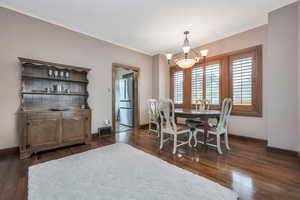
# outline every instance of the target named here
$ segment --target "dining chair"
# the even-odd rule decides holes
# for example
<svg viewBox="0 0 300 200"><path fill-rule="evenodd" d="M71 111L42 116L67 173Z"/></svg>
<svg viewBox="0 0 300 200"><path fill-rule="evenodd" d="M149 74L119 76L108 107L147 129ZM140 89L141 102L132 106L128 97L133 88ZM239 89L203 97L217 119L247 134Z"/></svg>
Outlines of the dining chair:
<svg viewBox="0 0 300 200"><path fill-rule="evenodd" d="M212 146L216 148L219 154L222 154L221 145L221 135L225 134L224 135L225 145L228 151L229 150L230 150L228 138L228 122L229 118L232 108L233 102L232 104L232 99L228 98L227 98L223 100L220 117L218 122L216 125L209 123L208 137L208 139L210 135L215 135L216 137L216 145L208 142L212 141L211 139L207 141L207 145ZM193 133L194 138L195 142L194 147L196 147L198 143L204 144L202 143L204 142L197 139L197 134L200 133L204 133L203 125L198 127L196 127L194 132Z"/></svg>
<svg viewBox="0 0 300 200"><path fill-rule="evenodd" d="M168 100L160 100L158 105L158 109L160 117L160 122L161 122L160 126L161 130L160 145L160 150L162 149L165 142L167 142L170 138L172 136L174 137L173 150L173 154L175 154L178 147L186 144L190 144L188 145L191 146L192 133L189 127L182 125L177 125L175 122L175 118L174 109L175 109L173 101L170 99L166 99ZM188 141L182 141L178 140L178 135L188 134L189 138L188 137ZM167 134L171 136L166 139L164 139L164 134Z"/></svg>
<svg viewBox="0 0 300 200"><path fill-rule="evenodd" d="M148 99L148 105L149 121L149 132L154 132L158 134L158 136L160 135L159 132L160 132L159 129L160 131L159 125L159 121L158 104L158 100L154 99ZM152 128L152 125L155 125L155 129Z"/></svg>

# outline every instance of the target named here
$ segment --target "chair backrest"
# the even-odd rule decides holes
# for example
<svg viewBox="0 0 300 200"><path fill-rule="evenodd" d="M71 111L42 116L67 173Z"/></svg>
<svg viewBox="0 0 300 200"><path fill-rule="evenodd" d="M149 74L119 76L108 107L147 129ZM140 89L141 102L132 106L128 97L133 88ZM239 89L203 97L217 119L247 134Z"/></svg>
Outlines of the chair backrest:
<svg viewBox="0 0 300 200"><path fill-rule="evenodd" d="M204 110L209 110L209 104L210 106L209 101L210 100L197 100L195 106L196 104L196 110L201 110L199 111Z"/></svg>
<svg viewBox="0 0 300 200"><path fill-rule="evenodd" d="M149 120L153 121L157 121L159 115L158 110L158 100L154 99L148 99L148 106Z"/></svg>
<svg viewBox="0 0 300 200"><path fill-rule="evenodd" d="M171 131L176 131L177 129L177 127L175 122L174 107L175 109L173 101L170 99L166 99L164 100L160 100L158 106L158 110L160 118L161 126L162 131L164 129Z"/></svg>
<svg viewBox="0 0 300 200"><path fill-rule="evenodd" d="M219 130L226 130L228 125L228 119L230 115L232 109L233 103L231 98L226 98L223 100L222 107L220 117L217 128Z"/></svg>

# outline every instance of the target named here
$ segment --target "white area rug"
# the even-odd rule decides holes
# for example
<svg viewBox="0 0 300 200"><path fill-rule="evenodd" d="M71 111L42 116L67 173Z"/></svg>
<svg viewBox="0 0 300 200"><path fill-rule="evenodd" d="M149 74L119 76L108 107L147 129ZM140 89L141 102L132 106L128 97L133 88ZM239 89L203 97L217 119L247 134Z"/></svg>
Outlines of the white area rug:
<svg viewBox="0 0 300 200"><path fill-rule="evenodd" d="M126 144L119 143L82 153L36 165L29 168L28 193L28 200L237 200L237 195L235 192L207 179L175 166Z"/></svg>

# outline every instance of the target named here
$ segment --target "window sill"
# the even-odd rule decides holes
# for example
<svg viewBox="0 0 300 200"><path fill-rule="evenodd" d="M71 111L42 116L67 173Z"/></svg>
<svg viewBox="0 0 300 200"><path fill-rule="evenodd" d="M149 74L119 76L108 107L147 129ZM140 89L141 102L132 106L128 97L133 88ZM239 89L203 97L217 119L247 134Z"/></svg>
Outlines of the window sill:
<svg viewBox="0 0 300 200"><path fill-rule="evenodd" d="M233 111L232 110L231 115L235 116L239 116L252 117L258 117L262 118L263 116L261 112L249 111Z"/></svg>

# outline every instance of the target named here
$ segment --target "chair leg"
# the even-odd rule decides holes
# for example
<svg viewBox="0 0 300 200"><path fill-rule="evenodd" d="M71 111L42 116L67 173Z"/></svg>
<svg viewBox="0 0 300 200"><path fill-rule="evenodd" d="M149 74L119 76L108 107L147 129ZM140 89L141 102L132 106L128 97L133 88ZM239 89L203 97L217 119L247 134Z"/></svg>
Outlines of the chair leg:
<svg viewBox="0 0 300 200"><path fill-rule="evenodd" d="M149 120L148 132L151 133L151 122Z"/></svg>
<svg viewBox="0 0 300 200"><path fill-rule="evenodd" d="M224 136L225 138L225 145L227 149L227 150L231 150L230 149L228 138L228 134L226 132Z"/></svg>
<svg viewBox="0 0 300 200"><path fill-rule="evenodd" d="M217 139L217 150L219 154L222 154L221 146L220 135L218 134L216 135Z"/></svg>
<svg viewBox="0 0 300 200"><path fill-rule="evenodd" d="M159 123L156 123L156 128L158 136L157 134L157 136L160 137L160 132Z"/></svg>
<svg viewBox="0 0 300 200"><path fill-rule="evenodd" d="M173 150L173 154L177 153L176 152L177 146L177 135L174 135L174 141Z"/></svg>
<svg viewBox="0 0 300 200"><path fill-rule="evenodd" d="M160 151L163 147L164 140L163 142L164 139L163 138L164 135L163 132L161 132L160 145Z"/></svg>
<svg viewBox="0 0 300 200"><path fill-rule="evenodd" d="M189 134L189 138L188 143L190 147L192 147L191 142L193 136L193 132L191 131L189 131L188 134Z"/></svg>
<svg viewBox="0 0 300 200"><path fill-rule="evenodd" d="M194 146L195 148L197 146L198 142L197 137L197 133L199 133L195 130L193 134L195 143Z"/></svg>

